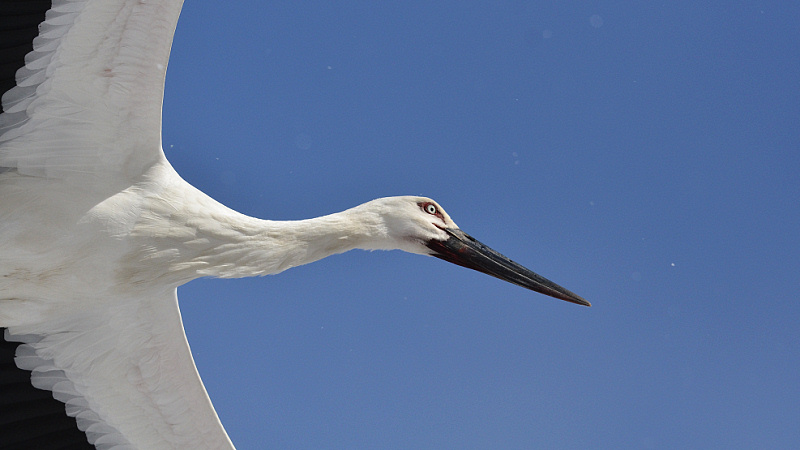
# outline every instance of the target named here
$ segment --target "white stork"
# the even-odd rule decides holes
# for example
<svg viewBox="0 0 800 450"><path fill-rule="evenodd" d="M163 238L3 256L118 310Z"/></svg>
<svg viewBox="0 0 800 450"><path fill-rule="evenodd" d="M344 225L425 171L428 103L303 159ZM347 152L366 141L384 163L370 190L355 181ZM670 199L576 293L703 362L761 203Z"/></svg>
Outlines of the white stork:
<svg viewBox="0 0 800 450"><path fill-rule="evenodd" d="M272 274L351 249L396 249L437 257L569 302L590 306L584 299L500 255L462 232L435 201L420 197L380 198L336 214L300 221L267 221L245 216L221 205L183 180L171 167L161 147L161 101L171 42L183 1L179 0L5 0L0 7L0 88L3 112L0 116L0 325L3 329L0 360L0 448L13 448L188 449L221 449L233 447L203 387L184 334L175 288L197 277L239 277Z"/></svg>

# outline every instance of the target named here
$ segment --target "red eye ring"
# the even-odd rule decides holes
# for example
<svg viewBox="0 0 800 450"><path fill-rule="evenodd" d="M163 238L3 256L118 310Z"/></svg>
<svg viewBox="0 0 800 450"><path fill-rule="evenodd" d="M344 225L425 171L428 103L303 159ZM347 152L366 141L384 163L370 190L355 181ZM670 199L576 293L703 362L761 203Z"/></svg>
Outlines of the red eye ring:
<svg viewBox="0 0 800 450"><path fill-rule="evenodd" d="M417 205L426 213L436 217L445 222L444 216L441 209L435 203L431 202L421 202Z"/></svg>

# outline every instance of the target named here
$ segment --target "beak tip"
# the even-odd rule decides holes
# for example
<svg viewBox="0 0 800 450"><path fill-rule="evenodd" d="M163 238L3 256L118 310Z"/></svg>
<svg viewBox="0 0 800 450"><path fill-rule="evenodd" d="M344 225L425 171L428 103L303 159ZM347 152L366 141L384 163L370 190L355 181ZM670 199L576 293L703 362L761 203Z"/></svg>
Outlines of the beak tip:
<svg viewBox="0 0 800 450"><path fill-rule="evenodd" d="M579 296L573 293L569 292L570 295L552 295L548 293L545 295L549 295L559 299L579 305L588 307L592 306L590 302Z"/></svg>

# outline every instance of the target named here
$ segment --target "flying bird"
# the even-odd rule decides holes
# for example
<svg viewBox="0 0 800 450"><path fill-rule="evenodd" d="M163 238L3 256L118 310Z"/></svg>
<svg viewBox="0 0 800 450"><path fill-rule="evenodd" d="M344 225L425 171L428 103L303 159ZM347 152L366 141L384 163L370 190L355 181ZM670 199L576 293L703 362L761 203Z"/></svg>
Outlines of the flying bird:
<svg viewBox="0 0 800 450"><path fill-rule="evenodd" d="M176 293L177 287L200 276L231 278L272 274L352 249L400 250L439 258L565 301L590 306L583 298L519 265L464 233L439 204L430 198L407 196L380 198L334 214L298 221L273 221L249 217L225 207L182 179L167 161L161 145L161 106L169 52L182 0L26 0L0 4L0 90L3 94L0 118L0 328L0 447L23 448L180 449L233 448L199 377L183 329Z"/></svg>

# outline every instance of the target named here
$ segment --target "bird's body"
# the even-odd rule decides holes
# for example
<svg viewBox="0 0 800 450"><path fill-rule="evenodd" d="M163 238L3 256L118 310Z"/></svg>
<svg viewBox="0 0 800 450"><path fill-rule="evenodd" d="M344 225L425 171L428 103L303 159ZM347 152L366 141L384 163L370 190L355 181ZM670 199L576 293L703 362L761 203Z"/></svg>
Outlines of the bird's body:
<svg viewBox="0 0 800 450"><path fill-rule="evenodd" d="M225 207L183 180L166 160L160 144L160 109L169 48L182 1L143 2L130 0L67 1L55 0L23 69L16 73L16 86L3 96L4 113L0 117L0 323L7 341L20 342L15 361L17 368L31 371L33 386L53 391L91 443L101 448L232 448L197 374L181 324L175 288L193 279L208 276L228 278L272 274L351 249L397 249L436 256L572 302L587 304L583 299L513 263L464 234L435 201L422 197L387 197L336 214L300 221L270 221L248 217ZM25 440L9 431L4 438Z"/></svg>
<svg viewBox="0 0 800 450"><path fill-rule="evenodd" d="M140 295L153 289L174 288L196 278L206 276L229 278L272 274L354 248L373 250L400 248L403 242L393 242L381 211L402 202L403 198L383 198L343 212L308 220L290 221L270 221L249 217L225 207L186 182L163 160L151 168L141 181L107 198L93 198L58 181L21 176L12 172L0 174L0 187L7 196L0 208L0 220L5 225L0 232L0 247L5 257L0 257L0 294L4 298L0 321L5 326L18 326L63 315L62 305L72 312L84 307L91 308L119 296ZM412 204L430 199L407 197Z"/></svg>

